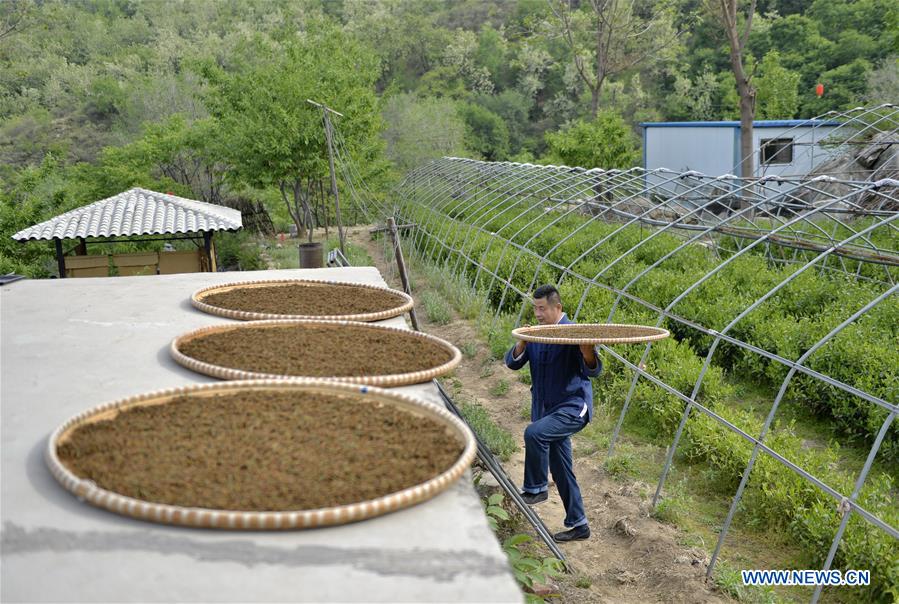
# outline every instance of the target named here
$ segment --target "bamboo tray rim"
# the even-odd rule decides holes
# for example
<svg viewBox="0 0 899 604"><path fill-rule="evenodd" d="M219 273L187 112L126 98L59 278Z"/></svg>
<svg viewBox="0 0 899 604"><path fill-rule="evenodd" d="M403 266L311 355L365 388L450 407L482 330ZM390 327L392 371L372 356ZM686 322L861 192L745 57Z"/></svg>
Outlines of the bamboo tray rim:
<svg viewBox="0 0 899 604"><path fill-rule="evenodd" d="M669 331L659 327L631 324L593 323L572 323L568 324L540 325L520 327L513 330L511 335L520 340L537 343L582 345L587 344L620 344L643 343L660 340L671 336ZM606 328L623 328L646 332L629 336L566 337L563 333L575 327L580 328L593 328L601 331ZM553 332L561 332L560 335L549 335ZM538 330L543 334L530 333Z"/></svg>
<svg viewBox="0 0 899 604"><path fill-rule="evenodd" d="M270 279L268 280L252 280L226 283L204 287L194 292L190 299L192 305L199 310L206 313L239 320L277 320L320 319L374 322L398 316L412 309L414 304L413 298L404 292L387 287L369 284L318 279ZM293 284L299 285L352 287L376 290L391 294L403 300L398 306L384 310L340 315L298 315L236 310L217 306L204 302L204 298L214 293L219 293L242 288L258 288L268 286L284 286Z"/></svg>
<svg viewBox="0 0 899 604"><path fill-rule="evenodd" d="M204 327L180 335L173 339L169 348L170 354L177 363L195 372L226 380L272 379L282 380L305 379L315 379L352 384L363 384L382 387L390 387L423 383L450 372L458 366L462 358L461 351L450 342L429 334L392 326L378 325L364 322L321 319L323 320L269 320L222 324ZM377 331L400 334L404 337L430 342L450 354L448 361L426 370L378 375L346 376L311 376L265 373L227 367L200 360L183 353L179 348L186 342L209 334L257 328L276 328L282 326L333 326L337 328L348 326Z"/></svg>
<svg viewBox="0 0 899 604"><path fill-rule="evenodd" d="M287 530L339 525L375 517L425 501L442 492L458 480L471 464L476 454L476 444L473 434L465 424L442 407L415 397L374 387L344 384L326 380L253 380L193 385L150 392L100 404L69 418L50 435L45 452L45 461L56 480L79 499L113 512L138 519L165 524L204 528L249 530ZM177 397L186 395L211 396L220 393L244 392L249 390L291 390L333 394L390 404L412 414L427 417L450 430L463 446L462 452L449 468L426 481L380 497L353 503L320 508L283 511L247 511L181 506L147 501L123 495L97 486L93 481L77 476L60 461L56 450L77 427L116 416L120 411L138 406L165 404Z"/></svg>

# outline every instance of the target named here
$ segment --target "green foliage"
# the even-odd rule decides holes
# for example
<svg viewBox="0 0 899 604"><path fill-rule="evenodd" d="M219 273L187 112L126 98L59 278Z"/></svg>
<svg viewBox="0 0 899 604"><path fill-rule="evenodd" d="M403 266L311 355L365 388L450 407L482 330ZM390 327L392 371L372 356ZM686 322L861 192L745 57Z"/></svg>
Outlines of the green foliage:
<svg viewBox="0 0 899 604"><path fill-rule="evenodd" d="M800 80L800 75L783 67L780 62L780 55L775 49L767 53L761 62L759 70L760 74L755 83L757 92L756 99L756 119L788 119L793 117L797 112L799 105L798 85Z"/></svg>
<svg viewBox="0 0 899 604"><path fill-rule="evenodd" d="M531 536L521 533L515 533L503 539L502 546L517 582L526 593L526 600L531 603L543 602L546 600L531 593L536 584L546 584L550 579L562 576L564 569L560 560L550 557L541 557L534 553L534 541ZM510 526L514 520L503 506L505 500L502 493L496 493L483 500L488 523L493 531L499 534L513 530Z"/></svg>
<svg viewBox="0 0 899 604"><path fill-rule="evenodd" d="M472 429L484 442L497 457L504 461L508 461L513 453L517 451L519 447L510 433L499 426L493 421L484 407L475 402L461 402L460 411L464 419Z"/></svg>
<svg viewBox="0 0 899 604"><path fill-rule="evenodd" d="M420 298L427 317L430 322L439 325L447 325L452 319L450 307L440 294L430 291L425 291Z"/></svg>
<svg viewBox="0 0 899 604"><path fill-rule="evenodd" d="M222 232L216 239L217 264L220 270L239 270L243 271L260 270L267 268L260 252L259 242L245 230L235 233Z"/></svg>
<svg viewBox="0 0 899 604"><path fill-rule="evenodd" d="M634 465L635 461L632 455L620 453L605 460L604 465L606 471L617 478L621 478L634 475L635 471Z"/></svg>
<svg viewBox="0 0 899 604"><path fill-rule="evenodd" d="M624 169L632 167L638 161L639 155L633 134L627 127L620 115L612 111L603 111L591 122L581 121L566 129L556 133L547 133L546 138L549 149L548 162L587 168Z"/></svg>
<svg viewBox="0 0 899 604"><path fill-rule="evenodd" d="M485 512L488 519L488 523L493 531L497 531L499 522L506 522L510 520L510 516L506 510L502 507L503 497L502 493L497 493L488 497L485 502Z"/></svg>
<svg viewBox="0 0 899 604"><path fill-rule="evenodd" d="M741 572L733 567L725 561L721 560L717 562L712 579L716 587L725 594L741 602L746 602L762 604L773 604L779 601L774 594L772 588L766 587L747 586L743 584Z"/></svg>
<svg viewBox="0 0 899 604"><path fill-rule="evenodd" d="M459 114L466 126L466 130L464 139L466 147L488 161L505 160L509 154L509 133L508 128L502 118L485 107L471 103L460 106Z"/></svg>
<svg viewBox="0 0 899 604"><path fill-rule="evenodd" d="M464 344L460 345L460 349L465 359L473 359L477 355L478 347L477 343L473 341L462 343Z"/></svg>
<svg viewBox="0 0 899 604"><path fill-rule="evenodd" d="M510 383L504 379L500 379L490 387L489 392L492 396L500 397L505 396L508 392L510 387Z"/></svg>
<svg viewBox="0 0 899 604"><path fill-rule="evenodd" d="M403 174L422 163L444 156L465 156L464 138L466 125L458 114L455 101L444 98L421 98L409 93L390 97L384 105L383 118L387 125L384 135L387 145L386 154Z"/></svg>
<svg viewBox="0 0 899 604"><path fill-rule="evenodd" d="M533 538L525 534L516 534L505 539L502 544L503 549L513 570L513 574L520 585L526 590L532 590L536 584L546 585L550 578L561 576L564 571L561 561L553 557L541 558L530 554L525 547L533 542ZM544 598L528 593L527 602L544 602Z"/></svg>
<svg viewBox="0 0 899 604"><path fill-rule="evenodd" d="M119 82L113 76L101 76L92 82L89 89L85 105L85 111L89 117L98 120L107 120L124 112L126 100L126 95Z"/></svg>
<svg viewBox="0 0 899 604"><path fill-rule="evenodd" d="M308 202L303 186L304 181L322 179L328 174L327 151L321 109L303 101L313 99L341 112L344 118L333 116L348 146L346 150L356 162L363 163L379 150L378 135L381 127L374 84L378 76L377 62L363 47L327 21L312 21L303 37L289 39L279 43L257 39L247 44L235 59L237 67L231 72L209 62L201 69L209 87L204 99L216 121L218 132L224 139L224 155L233 167L232 177L257 188L278 187L300 228L304 223L304 213L299 206Z"/></svg>

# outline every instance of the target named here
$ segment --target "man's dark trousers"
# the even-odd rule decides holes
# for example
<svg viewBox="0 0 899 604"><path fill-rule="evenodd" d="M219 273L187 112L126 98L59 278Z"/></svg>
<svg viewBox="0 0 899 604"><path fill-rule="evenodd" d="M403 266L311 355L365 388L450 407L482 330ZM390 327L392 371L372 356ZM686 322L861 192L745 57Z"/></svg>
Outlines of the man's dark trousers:
<svg viewBox="0 0 899 604"><path fill-rule="evenodd" d="M537 493L548 490L547 466L551 472L566 510L565 526L571 528L587 524L582 498L573 470L571 441L570 437L581 430L586 424L586 418L575 415L568 410L558 410L530 424L526 429L524 435L526 451L525 461L524 492Z"/></svg>

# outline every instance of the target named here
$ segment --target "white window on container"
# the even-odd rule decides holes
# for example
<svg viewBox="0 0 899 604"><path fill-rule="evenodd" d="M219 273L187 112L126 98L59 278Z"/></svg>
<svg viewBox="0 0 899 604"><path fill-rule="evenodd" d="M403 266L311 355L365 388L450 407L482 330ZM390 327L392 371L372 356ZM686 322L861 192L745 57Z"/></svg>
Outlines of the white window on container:
<svg viewBox="0 0 899 604"><path fill-rule="evenodd" d="M786 164L791 164L793 161L793 138L776 138L772 139L761 139L761 162L763 165Z"/></svg>

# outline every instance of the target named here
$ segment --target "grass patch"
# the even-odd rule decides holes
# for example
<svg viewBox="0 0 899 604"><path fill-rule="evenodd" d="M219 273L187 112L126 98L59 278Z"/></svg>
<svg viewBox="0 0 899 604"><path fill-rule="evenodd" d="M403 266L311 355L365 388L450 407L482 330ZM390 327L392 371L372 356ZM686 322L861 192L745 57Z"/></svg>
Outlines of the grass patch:
<svg viewBox="0 0 899 604"><path fill-rule="evenodd" d="M522 419L529 420L531 419L531 407L530 403L524 403L520 408L519 414Z"/></svg>
<svg viewBox="0 0 899 604"><path fill-rule="evenodd" d="M518 373L518 381L526 385L532 385L532 379L530 371L530 366L528 365L521 369Z"/></svg>
<svg viewBox="0 0 899 604"><path fill-rule="evenodd" d="M634 456L629 453L618 453L604 462L604 467L607 473L617 478L631 477L636 476L635 461Z"/></svg>
<svg viewBox="0 0 899 604"><path fill-rule="evenodd" d="M519 448L512 435L494 422L484 407L475 402L462 402L460 408L461 413L474 432L479 436L495 455L503 461L508 461L513 453L517 452Z"/></svg>
<svg viewBox="0 0 899 604"><path fill-rule="evenodd" d="M508 392L510 387L510 383L505 379L501 379L494 384L494 385L490 387L489 392L492 395L498 397L505 396Z"/></svg>
<svg viewBox="0 0 899 604"><path fill-rule="evenodd" d="M727 595L740 601L755 604L774 604L779 601L770 587L750 586L743 585L741 573L723 560L717 562L712 579L717 588Z"/></svg>
<svg viewBox="0 0 899 604"><path fill-rule="evenodd" d="M451 322L452 316L450 307L440 294L430 291L426 291L420 297L421 302L428 320L432 323L439 325L445 325Z"/></svg>
<svg viewBox="0 0 899 604"><path fill-rule="evenodd" d="M479 372L479 377L482 379L492 376L495 372L494 360L489 358L481 365Z"/></svg>
<svg viewBox="0 0 899 604"><path fill-rule="evenodd" d="M459 347L465 359L470 359L474 358L477 354L478 346L476 342L466 342Z"/></svg>
<svg viewBox="0 0 899 604"><path fill-rule="evenodd" d="M588 589L592 584L591 580L585 576L581 576L576 579L575 585L577 588L584 589Z"/></svg>

